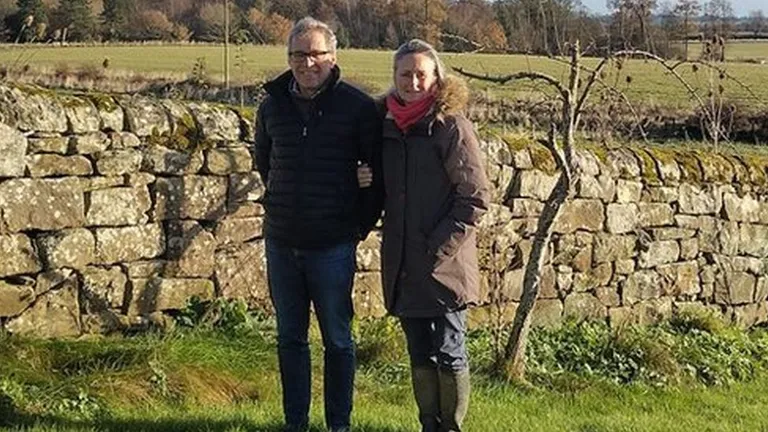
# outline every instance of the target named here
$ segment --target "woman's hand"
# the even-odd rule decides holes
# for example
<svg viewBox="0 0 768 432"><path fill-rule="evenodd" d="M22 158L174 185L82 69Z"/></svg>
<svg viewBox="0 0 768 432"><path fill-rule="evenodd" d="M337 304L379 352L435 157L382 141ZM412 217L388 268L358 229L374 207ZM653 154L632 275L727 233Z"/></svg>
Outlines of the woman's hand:
<svg viewBox="0 0 768 432"><path fill-rule="evenodd" d="M373 181L373 175L371 167L366 163L358 162L357 175L358 183L360 188L367 188L371 186Z"/></svg>

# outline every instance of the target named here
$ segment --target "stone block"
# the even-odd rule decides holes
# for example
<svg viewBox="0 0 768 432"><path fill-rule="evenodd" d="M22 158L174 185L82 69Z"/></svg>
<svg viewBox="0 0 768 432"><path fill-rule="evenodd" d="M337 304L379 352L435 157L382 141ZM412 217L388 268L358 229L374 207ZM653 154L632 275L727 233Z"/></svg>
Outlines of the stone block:
<svg viewBox="0 0 768 432"><path fill-rule="evenodd" d="M633 203L631 204L609 204L607 207L606 229L612 234L623 234L632 232L636 229L638 222L638 215L639 211L637 205Z"/></svg>
<svg viewBox="0 0 768 432"><path fill-rule="evenodd" d="M650 270L640 270L628 276L621 287L622 295L622 304L626 306L635 304L642 301L660 297L663 293L660 276L657 272Z"/></svg>
<svg viewBox="0 0 768 432"><path fill-rule="evenodd" d="M365 240L358 244L356 252L356 263L358 271L381 271L381 246L382 234L378 231L372 231Z"/></svg>
<svg viewBox="0 0 768 432"><path fill-rule="evenodd" d="M242 147L230 147L210 149L205 151L205 158L204 169L206 173L217 175L225 175L233 173L239 173L250 172L252 169L252 160L251 155L247 148Z"/></svg>
<svg viewBox="0 0 768 432"><path fill-rule="evenodd" d="M83 228L57 231L47 234L41 235L38 239L37 243L47 269L52 269L64 267L78 269L83 268L93 262L95 254L95 239L92 233L88 230Z"/></svg>
<svg viewBox="0 0 768 432"><path fill-rule="evenodd" d="M674 211L670 205L665 203L637 203L638 216L637 218L638 226L643 228L648 227L673 226L675 224L674 215Z"/></svg>
<svg viewBox="0 0 768 432"><path fill-rule="evenodd" d="M105 151L110 146L110 141L107 135L102 132L93 132L85 134L72 136L70 139L70 147L72 151L78 154L84 155L96 154Z"/></svg>
<svg viewBox="0 0 768 432"><path fill-rule="evenodd" d="M204 301L213 299L215 295L214 283L207 279L159 278L151 279L131 279L129 283L131 295L128 310L128 315L147 315L155 311L178 310L186 307L190 299L196 297Z"/></svg>
<svg viewBox="0 0 768 432"><path fill-rule="evenodd" d="M557 299L541 299L537 300L531 313L531 327L556 328L562 324L564 308L563 303Z"/></svg>
<svg viewBox="0 0 768 432"><path fill-rule="evenodd" d="M383 297L383 291L381 283L381 275L377 272L360 272L355 274L354 287L352 297L355 312L356 316L381 318L387 314Z"/></svg>
<svg viewBox="0 0 768 432"><path fill-rule="evenodd" d="M554 226L554 232L559 233L571 233L580 230L595 232L602 230L605 217L603 205L600 201L596 200L574 199L565 202L557 219Z"/></svg>
<svg viewBox="0 0 768 432"><path fill-rule="evenodd" d="M679 191L679 197L680 213L694 215L717 215L722 207L722 198L719 189L703 189L697 186L688 183L680 184Z"/></svg>
<svg viewBox="0 0 768 432"><path fill-rule="evenodd" d="M130 149L122 149L120 150L109 150L98 155L96 162L96 169L99 174L106 176L115 176L138 172L141 167L143 158L140 150Z"/></svg>
<svg viewBox="0 0 768 432"><path fill-rule="evenodd" d="M723 196L723 205L725 216L728 220L738 222L746 222L755 223L760 221L760 202L758 201L748 194L743 197L740 197L732 193L725 193Z"/></svg>
<svg viewBox="0 0 768 432"><path fill-rule="evenodd" d="M638 264L642 268L650 268L658 266L662 264L671 263L677 261L680 256L680 250L678 242L673 240L667 240L663 241L655 241L648 243L647 250L640 252Z"/></svg>
<svg viewBox="0 0 768 432"><path fill-rule="evenodd" d="M240 245L236 245L218 250L215 256L216 263L215 278L219 295L225 298L240 298L251 304L264 302L270 298L267 284L266 261L263 241L254 241Z"/></svg>
<svg viewBox="0 0 768 432"><path fill-rule="evenodd" d="M550 175L538 170L522 170L517 173L516 184L514 191L515 195L524 198L534 198L543 201L547 200L558 179L558 175Z"/></svg>
<svg viewBox="0 0 768 432"><path fill-rule="evenodd" d="M604 203L611 203L616 193L616 184L614 179L606 175L597 176L597 177L583 175L578 177L577 182L577 196L581 198L594 199L599 199Z"/></svg>
<svg viewBox="0 0 768 432"><path fill-rule="evenodd" d="M3 123L0 123L0 178L5 177L20 177L24 175L25 159L25 155L27 151L27 139L18 131Z"/></svg>
<svg viewBox="0 0 768 432"><path fill-rule="evenodd" d="M636 203L640 201L643 185L641 182L632 180L619 179L616 184L616 199L618 203Z"/></svg>
<svg viewBox="0 0 768 432"><path fill-rule="evenodd" d="M34 249L30 240L26 235L20 234L12 234L8 235L0 235L0 268L0 277L34 273L43 270L38 256Z"/></svg>
<svg viewBox="0 0 768 432"><path fill-rule="evenodd" d="M40 153L47 153L66 154L69 147L69 138L60 136L51 136L49 137L42 137L28 138L27 141L28 146L27 148L29 154Z"/></svg>
<svg viewBox="0 0 768 432"><path fill-rule="evenodd" d="M186 175L198 173L203 165L203 157L202 152L198 151L189 153L173 150L159 145L153 145L145 149L143 153L142 166L142 170L159 175Z"/></svg>
<svg viewBox="0 0 768 432"><path fill-rule="evenodd" d="M62 102L65 114L69 124L69 132L79 134L99 131L101 122L97 109L90 100L75 96L59 96Z"/></svg>
<svg viewBox="0 0 768 432"><path fill-rule="evenodd" d="M0 280L0 317L10 317L19 315L33 303L36 297L33 284L16 284Z"/></svg>
<svg viewBox="0 0 768 432"><path fill-rule="evenodd" d="M211 105L206 103L188 103L187 107L192 114L199 126L201 132L205 139L216 141L235 141L240 139L241 134L240 123L240 119L234 111L223 107Z"/></svg>
<svg viewBox="0 0 768 432"><path fill-rule="evenodd" d="M63 133L67 131L68 125L64 109L59 98L50 91L39 87L27 86L23 88L4 86L0 86L0 115L5 119L4 123L26 132L46 132Z"/></svg>
<svg viewBox="0 0 768 432"><path fill-rule="evenodd" d="M90 204L86 216L87 226L114 226L137 225L145 224L148 220L147 213L152 205L148 189L144 187L120 187L116 188L96 190L90 193Z"/></svg>
<svg viewBox="0 0 768 432"><path fill-rule="evenodd" d="M14 232L32 230L54 230L75 227L82 227L85 223L84 206L84 197L80 185L80 181L76 178L64 178L62 179L13 179L0 183L0 206L5 224L9 231Z"/></svg>
<svg viewBox="0 0 768 432"><path fill-rule="evenodd" d="M43 338L54 338L75 337L81 335L80 316L80 310L78 298L78 282L76 277L72 275L54 289L39 296L31 307L27 309L19 316L9 319L5 325L5 329L12 334L28 337Z"/></svg>
<svg viewBox="0 0 768 432"><path fill-rule="evenodd" d="M676 297L685 296L689 297L698 295L701 291L701 284L699 276L699 267L697 262L693 261L688 262L664 265L659 266L657 270L661 276L661 280L666 294Z"/></svg>
<svg viewBox="0 0 768 432"><path fill-rule="evenodd" d="M181 219L216 220L224 216L227 210L227 179L223 177L207 176L188 176L181 178L158 178L155 184L155 211L154 220Z"/></svg>
<svg viewBox="0 0 768 432"><path fill-rule="evenodd" d="M768 257L768 226L745 223L741 223L739 230L739 245L738 249L741 254L746 254L754 257L763 258Z"/></svg>
<svg viewBox="0 0 768 432"><path fill-rule="evenodd" d="M166 268L166 274L171 274L175 277L207 277L212 276L215 266L214 255L217 243L213 234L203 228L199 223L192 221L173 221L168 223L166 235L168 243L166 250L170 268Z"/></svg>
<svg viewBox="0 0 768 432"><path fill-rule="evenodd" d="M118 99L118 104L124 109L125 121L128 130L140 137L145 137L153 134L157 135L161 135L170 131L170 125L169 118L165 110L161 104L150 98L140 96L124 97Z"/></svg>
<svg viewBox="0 0 768 432"><path fill-rule="evenodd" d="M77 176L86 176L93 173L93 169L90 160L86 157L77 155L73 156L65 156L54 154L36 154L27 156L26 163L27 168L31 177Z"/></svg>
<svg viewBox="0 0 768 432"><path fill-rule="evenodd" d="M605 319L607 316L607 310L600 300L591 294L587 293L570 293L565 299L563 313L564 317L572 317L578 320L599 319Z"/></svg>
<svg viewBox="0 0 768 432"><path fill-rule="evenodd" d="M730 271L726 269L717 273L715 278L714 295L715 302L722 305L738 305L751 303L754 301L757 278L749 273Z"/></svg>
<svg viewBox="0 0 768 432"><path fill-rule="evenodd" d="M114 228L95 228L96 244L96 264L109 264L134 261L158 257L165 252L165 237L161 224L149 224L148 225Z"/></svg>
<svg viewBox="0 0 768 432"><path fill-rule="evenodd" d="M626 236L603 234L599 234L595 236L594 250L594 261L599 263L604 262L623 260L630 259L634 257L636 253L636 246L637 240L635 236Z"/></svg>
<svg viewBox="0 0 768 432"><path fill-rule="evenodd" d="M80 271L82 282L82 303L83 310L87 313L99 313L116 309L123 309L127 284L127 278L125 274L119 266L115 266L104 268L91 266L85 268Z"/></svg>

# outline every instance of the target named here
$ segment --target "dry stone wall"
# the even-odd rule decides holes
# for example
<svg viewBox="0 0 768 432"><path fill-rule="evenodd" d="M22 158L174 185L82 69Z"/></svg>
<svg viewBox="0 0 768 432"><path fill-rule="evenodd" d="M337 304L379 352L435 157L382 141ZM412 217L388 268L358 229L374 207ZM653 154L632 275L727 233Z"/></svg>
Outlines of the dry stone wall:
<svg viewBox="0 0 768 432"><path fill-rule="evenodd" d="M259 203L264 187L253 169L250 151L253 134L253 111L202 103L103 95L60 95L41 88L0 86L0 326L7 332L45 337L69 337L168 322L168 315L185 306L190 298L242 298L254 306L269 306L262 237L263 209ZM559 218L542 279L541 296L534 313L535 325L557 326L566 317L606 319L613 323L649 323L686 308L707 308L746 327L768 319L768 184L765 160L659 150L594 148L578 150L578 187ZM471 313L473 324L509 320L521 295L522 269L544 200L555 183L554 162L538 144L513 140L483 142L488 172L494 185L494 203L481 228L484 304ZM358 316L382 316L379 234L375 232L358 247L354 299ZM491 271L500 254L489 247L491 241L502 246L503 260L518 263L502 275Z"/></svg>
<svg viewBox="0 0 768 432"><path fill-rule="evenodd" d="M556 326L567 317L605 319L615 326L630 323L649 324L687 309L707 309L738 325L748 326L768 321L768 184L766 177L768 159L754 156L734 156L694 150L678 151L661 148L595 148L580 148L576 153L577 175L575 192L565 204L556 223L542 278L540 296L532 317L535 325ZM525 262L543 203L556 182L555 163L541 145L512 139L502 143L485 143L489 172L496 187L496 203L483 225L497 238L505 236L512 257L522 257L514 268L499 278L489 272L484 289L486 306L474 312L475 321L503 322L512 318L520 295Z"/></svg>

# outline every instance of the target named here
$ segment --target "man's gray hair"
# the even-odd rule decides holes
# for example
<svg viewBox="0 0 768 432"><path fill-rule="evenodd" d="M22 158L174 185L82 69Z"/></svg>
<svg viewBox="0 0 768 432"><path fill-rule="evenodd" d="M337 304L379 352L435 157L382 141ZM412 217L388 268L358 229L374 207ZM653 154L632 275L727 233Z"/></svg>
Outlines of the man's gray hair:
<svg viewBox="0 0 768 432"><path fill-rule="evenodd" d="M436 74L438 83L440 86L444 82L446 74L444 65L440 59L437 52L432 45L420 39L411 39L400 46L396 51L394 55L393 67L396 71L398 61L410 54L425 54L433 60L436 66L435 74Z"/></svg>
<svg viewBox="0 0 768 432"><path fill-rule="evenodd" d="M289 52L293 42L296 38L301 36L310 31L317 31L322 33L325 38L326 45L331 52L335 53L337 48L337 38L333 31L327 24L312 17L307 16L301 19L295 23L289 34L288 43Z"/></svg>

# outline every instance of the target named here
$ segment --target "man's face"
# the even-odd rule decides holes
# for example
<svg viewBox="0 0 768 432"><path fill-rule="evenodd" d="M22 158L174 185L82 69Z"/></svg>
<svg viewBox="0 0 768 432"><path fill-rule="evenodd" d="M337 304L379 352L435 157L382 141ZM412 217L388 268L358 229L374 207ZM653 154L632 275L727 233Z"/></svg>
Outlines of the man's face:
<svg viewBox="0 0 768 432"><path fill-rule="evenodd" d="M309 31L293 39L289 51L289 65L302 93L307 93L311 94L315 92L323 85L330 75L332 70L336 63L336 57L335 52L331 52L332 47L328 46L325 37L321 31Z"/></svg>

